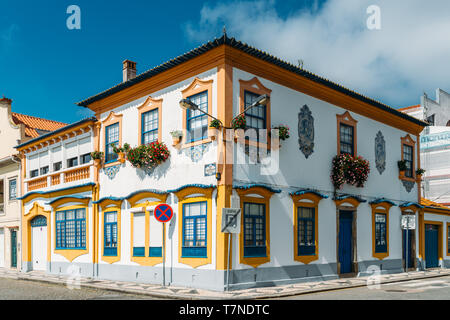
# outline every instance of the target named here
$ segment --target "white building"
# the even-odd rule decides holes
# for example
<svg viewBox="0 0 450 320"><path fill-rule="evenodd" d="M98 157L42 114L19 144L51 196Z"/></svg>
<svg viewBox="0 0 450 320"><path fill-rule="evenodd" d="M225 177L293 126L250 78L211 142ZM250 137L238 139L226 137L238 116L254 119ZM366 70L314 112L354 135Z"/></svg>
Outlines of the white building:
<svg viewBox="0 0 450 320"><path fill-rule="evenodd" d="M231 288L238 288L333 278L349 274L366 274L375 267L384 272L400 272L404 266L405 248L410 247L411 268L435 267L435 259L424 262L423 234L426 223L414 169L409 177L399 178L397 160L410 159L413 168L419 167L418 139L425 123L287 63L225 35L134 78L136 63L124 61L124 82L78 104L95 111L96 118L82 121L16 148L26 156L27 175L36 165L36 154L51 152L41 160L51 166L62 159L63 167L71 159L78 158L78 165L34 179L27 177L23 200L24 249L23 265L26 270L41 268L56 274L65 273L74 266L83 276L150 283L161 283L165 274L165 284L220 290L225 289L228 252L228 236L221 232L222 209L237 205L242 208L241 233L231 240ZM289 125L291 138L281 142L281 148L263 131L255 143L255 137L234 139L232 130L223 130L230 135L212 136L206 126L211 119L201 113L180 109L179 101L186 97L226 125L257 97L264 94L269 96L269 102L246 113L248 126L266 129L281 125ZM343 151L369 160L371 172L363 188L346 185L336 193L330 178L332 158ZM111 152L111 143L122 146L127 143L134 147L153 140L165 143L170 151L170 158L151 171L133 167L129 160L123 160ZM409 246L403 246L400 221L403 214L413 214L419 230L411 233ZM162 202L171 205L175 216L164 230L154 216L154 207ZM92 150L106 152L104 163L97 166L91 161L81 165L83 155ZM442 225L439 232L440 253L436 247L437 265L443 266L444 250L448 250ZM183 130L184 139L173 147L170 131ZM60 144L62 149L54 158L52 150ZM261 150L259 157L253 152L256 144Z"/></svg>
<svg viewBox="0 0 450 320"><path fill-rule="evenodd" d="M12 100L4 97L0 99L0 268L20 268L21 262L20 256L21 244L20 236L21 212L20 201L17 199L20 195L21 188L20 169L20 160L18 152L13 148L18 144L40 136L40 134L65 126L67 124L12 112L11 108Z"/></svg>
<svg viewBox="0 0 450 320"><path fill-rule="evenodd" d="M446 206L450 206L450 102L450 94L440 89L436 89L436 100L432 100L425 95L421 96L421 104L401 109L399 110L409 115L421 120L428 121L430 125L422 132L420 144L421 158L421 167L426 170L423 178L422 189L422 194L426 198Z"/></svg>

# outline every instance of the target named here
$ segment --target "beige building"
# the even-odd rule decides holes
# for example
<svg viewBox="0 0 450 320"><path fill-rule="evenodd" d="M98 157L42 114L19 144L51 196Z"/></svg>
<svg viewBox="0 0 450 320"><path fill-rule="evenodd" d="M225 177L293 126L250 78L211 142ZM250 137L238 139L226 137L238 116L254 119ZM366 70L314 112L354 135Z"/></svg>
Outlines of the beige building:
<svg viewBox="0 0 450 320"><path fill-rule="evenodd" d="M21 210L21 203L17 199L21 194L20 167L20 160L17 152L14 147L26 141L62 127L67 124L11 112L11 106L12 100L4 97L0 99L0 268L16 268L21 265L20 256L21 240L20 232Z"/></svg>

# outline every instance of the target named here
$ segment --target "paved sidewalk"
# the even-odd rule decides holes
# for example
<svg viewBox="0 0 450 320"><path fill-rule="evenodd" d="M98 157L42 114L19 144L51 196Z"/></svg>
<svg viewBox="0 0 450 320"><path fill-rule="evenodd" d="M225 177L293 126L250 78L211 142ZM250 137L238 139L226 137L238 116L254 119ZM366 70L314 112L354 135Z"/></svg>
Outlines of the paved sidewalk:
<svg viewBox="0 0 450 320"><path fill-rule="evenodd" d="M0 268L0 277L22 280L37 281L65 285L77 286L115 291L124 293L141 294L160 298L175 299L206 300L210 300L265 299L276 298L295 295L314 293L318 292L366 286L370 277L348 278L317 282L309 282L271 287L240 290L235 290L228 292L218 292L206 290L171 286L165 287L158 285L115 281L86 278L81 278L76 282L67 276L63 276L49 275L42 272L34 271L23 273L13 270ZM450 269L433 269L435 270L409 272L408 274L404 273L384 275L380 275L380 284L420 279L440 277L450 275Z"/></svg>

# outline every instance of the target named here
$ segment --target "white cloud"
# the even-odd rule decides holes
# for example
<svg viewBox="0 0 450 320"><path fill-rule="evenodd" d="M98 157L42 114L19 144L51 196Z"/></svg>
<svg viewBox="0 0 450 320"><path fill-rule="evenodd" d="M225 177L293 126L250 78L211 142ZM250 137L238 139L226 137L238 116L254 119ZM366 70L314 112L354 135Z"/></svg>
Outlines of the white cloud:
<svg viewBox="0 0 450 320"><path fill-rule="evenodd" d="M0 49L6 49L10 47L12 45L14 36L18 31L19 30L19 26L15 24L11 24L10 26L2 30L0 30Z"/></svg>
<svg viewBox="0 0 450 320"><path fill-rule="evenodd" d="M293 11L286 17L281 17L276 9L275 0L258 0L256 1L240 1L212 6L205 5L201 10L199 21L190 21L186 26L186 32L191 40L204 42L218 36L225 24L228 35L295 64L301 58L304 62L304 68L315 73L376 99L396 107L419 103L419 97L425 91L432 93L438 87L450 92L450 43L448 34L450 30L450 0L435 0L431 2L420 0L329 0L317 10L317 0L311 9ZM381 30L369 30L366 25L368 15L365 10L373 3L381 8Z"/></svg>

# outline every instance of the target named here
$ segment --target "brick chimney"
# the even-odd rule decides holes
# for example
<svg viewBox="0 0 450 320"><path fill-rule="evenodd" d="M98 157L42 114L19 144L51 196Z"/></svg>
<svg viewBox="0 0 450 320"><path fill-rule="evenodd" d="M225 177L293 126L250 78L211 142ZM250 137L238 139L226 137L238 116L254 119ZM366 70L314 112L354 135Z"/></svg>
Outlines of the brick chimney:
<svg viewBox="0 0 450 320"><path fill-rule="evenodd" d="M123 60L123 82L125 82L132 79L136 77L136 62L133 62L129 60L125 60L124 62Z"/></svg>
<svg viewBox="0 0 450 320"><path fill-rule="evenodd" d="M0 98L0 106L3 107L7 107L10 111L11 109L12 100L3 96L3 98Z"/></svg>

